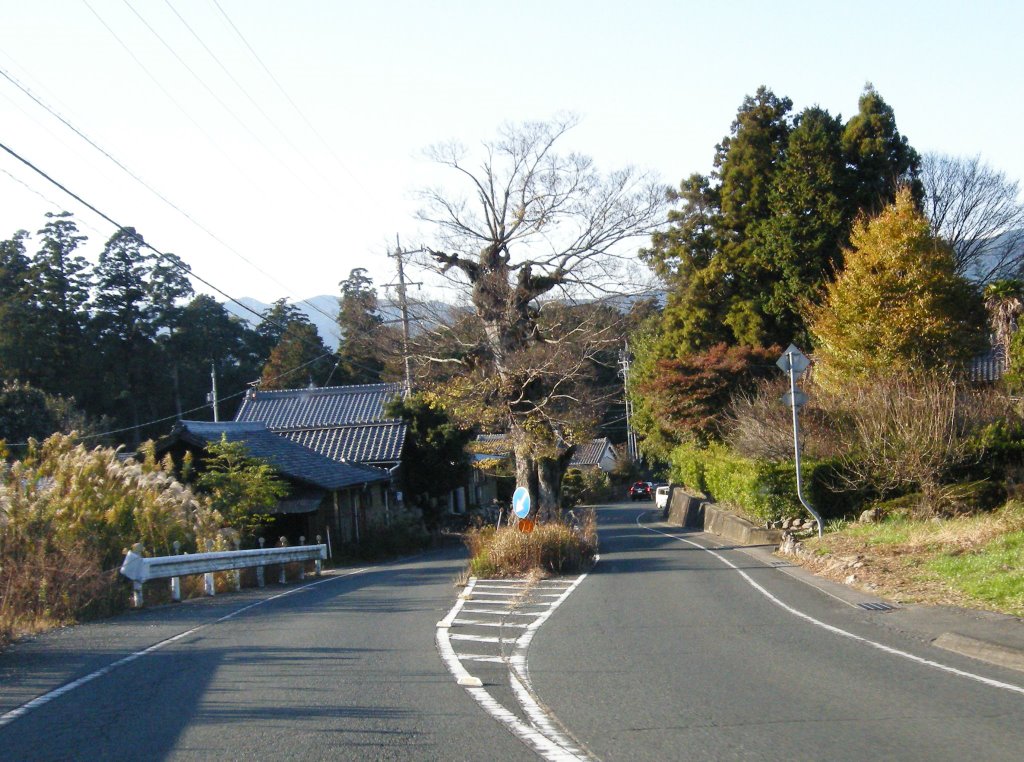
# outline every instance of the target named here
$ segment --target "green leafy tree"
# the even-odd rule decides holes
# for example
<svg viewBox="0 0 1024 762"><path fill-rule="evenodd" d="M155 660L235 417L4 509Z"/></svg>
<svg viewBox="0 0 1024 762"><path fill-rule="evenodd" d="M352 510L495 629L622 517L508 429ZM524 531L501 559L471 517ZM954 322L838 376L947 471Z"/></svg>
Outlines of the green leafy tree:
<svg viewBox="0 0 1024 762"><path fill-rule="evenodd" d="M300 309L293 304L289 304L286 298L279 298L268 309L263 312L261 321L256 328L257 339L256 350L260 357L265 361L269 356L271 352L280 342L287 328L293 323L300 323L311 324L308 318Z"/></svg>
<svg viewBox="0 0 1024 762"><path fill-rule="evenodd" d="M171 364L171 379L175 387L179 410L191 410L202 405L211 387L211 368L216 370L218 385L222 395L229 397L259 376L264 358L256 357L257 335L243 320L229 313L224 306L209 295L202 294L197 296L180 310L174 331L160 338ZM220 412L223 418L230 418L238 399L226 399L226 405L221 405Z"/></svg>
<svg viewBox="0 0 1024 762"><path fill-rule="evenodd" d="M1018 328L1018 320L1024 312L1024 282L1014 279L1003 279L988 284L983 291L984 304L987 311L995 345L1008 353L1012 337Z"/></svg>
<svg viewBox="0 0 1024 762"><path fill-rule="evenodd" d="M91 324L100 353L101 371L104 377L103 391L108 412L125 425L138 426L145 417L152 418L169 412L172 402L169 386L164 380L170 374L157 341L158 334L172 330L180 311L178 302L192 293L191 286L181 267L175 267L173 255L161 258L151 253L145 246L142 237L132 228L124 228L115 233L106 243L95 269L95 294ZM133 432L136 445L141 439L137 428Z"/></svg>
<svg viewBox="0 0 1024 762"><path fill-rule="evenodd" d="M834 274L833 268L841 268L841 251L847 241L855 210L848 200L853 175L844 161L841 146L843 127L840 119L817 107L805 109L796 119L788 138L784 159L775 174L769 196L768 217L756 226L752 238L754 254L772 276L766 279L764 310L774 325L772 338L776 341L795 340L806 343L805 329L798 305Z"/></svg>
<svg viewBox="0 0 1024 762"><path fill-rule="evenodd" d="M0 241L0 378L10 381L33 378L39 359L35 351L35 341L39 338L32 329L39 327L33 313L33 303L30 285L31 263L26 253L27 231L17 231L10 240Z"/></svg>
<svg viewBox="0 0 1024 762"><path fill-rule="evenodd" d="M27 384L16 382L5 382L0 388L0 440L4 440L8 446L25 443L31 438L40 441L55 433L70 433L74 431L80 435L89 433L95 427L82 412L75 407L72 401L46 393Z"/></svg>
<svg viewBox="0 0 1024 762"><path fill-rule="evenodd" d="M843 271L826 288L821 304L809 308L810 330L814 340L816 362L815 381L827 389L836 389L852 381L886 375L898 375L929 368L961 365L983 346L984 316L980 297L968 282L956 274L950 249L933 235L928 222L918 210L910 189L900 190L895 202L875 218L855 224Z"/></svg>
<svg viewBox="0 0 1024 762"><path fill-rule="evenodd" d="M466 446L472 438L472 432L458 427L440 407L432 404L423 396L415 395L405 399L395 399L386 410L389 416L404 419L408 424L405 479L405 485L411 496L418 498L441 498L465 483L470 467L466 453ZM431 501L427 499L419 501L424 513L424 520L428 529L436 528L440 519L440 509L430 508Z"/></svg>
<svg viewBox="0 0 1024 762"><path fill-rule="evenodd" d="M269 521L269 510L288 494L288 487L277 475L272 466L263 459L250 456L244 443L229 441L223 436L220 442L208 443L202 471L195 479L196 489L206 497L211 508L218 512L227 525L237 530L244 537L249 537Z"/></svg>
<svg viewBox="0 0 1024 762"><path fill-rule="evenodd" d="M896 128L893 111L870 86L860 99L860 111L845 125L822 108L809 108L791 119L791 102L762 87L743 102L729 134L716 148L714 173L710 176L694 175L684 180L673 198L680 206L669 213L669 227L655 233L641 256L669 286L658 351L662 359L678 358L720 343L753 346L787 343L804 335L806 325L796 307L798 297L815 291L839 266L853 221L861 209L875 209L892 199L901 180L913 182L919 158Z"/></svg>
<svg viewBox="0 0 1024 762"><path fill-rule="evenodd" d="M260 389L279 389L296 388L308 385L321 385L326 382L334 366L333 353L325 346L314 325L307 321L293 321L285 329L278 344L274 347L263 367L260 379Z"/></svg>

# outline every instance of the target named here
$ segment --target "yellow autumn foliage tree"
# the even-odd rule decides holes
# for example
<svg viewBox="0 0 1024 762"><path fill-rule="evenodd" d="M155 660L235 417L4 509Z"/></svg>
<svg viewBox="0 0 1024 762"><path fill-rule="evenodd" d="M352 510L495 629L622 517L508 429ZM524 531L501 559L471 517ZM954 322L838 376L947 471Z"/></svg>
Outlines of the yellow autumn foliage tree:
<svg viewBox="0 0 1024 762"><path fill-rule="evenodd" d="M850 383L887 376L900 376L928 369L961 366L984 346L984 312L980 296L970 283L955 273L953 256L948 246L932 234L927 219L919 212L908 189L902 189L894 202L873 219L861 219L852 231L850 248L844 253L844 269L827 285L821 303L807 307L816 360L815 381L826 390L836 391Z"/></svg>

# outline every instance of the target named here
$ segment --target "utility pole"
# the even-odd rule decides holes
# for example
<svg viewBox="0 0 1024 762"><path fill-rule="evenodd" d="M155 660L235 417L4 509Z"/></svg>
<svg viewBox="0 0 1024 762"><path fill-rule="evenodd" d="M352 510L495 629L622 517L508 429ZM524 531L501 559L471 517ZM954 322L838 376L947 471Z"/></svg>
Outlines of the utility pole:
<svg viewBox="0 0 1024 762"><path fill-rule="evenodd" d="M624 350L620 351L620 362L623 380L627 434L627 451L630 457L633 462L639 462L640 458L636 434L635 433L632 426L632 408L628 392L628 378L630 369L631 359L627 341L624 346Z"/></svg>
<svg viewBox="0 0 1024 762"><path fill-rule="evenodd" d="M409 342L410 330L406 285L423 285L419 283L407 283L405 279L403 253L398 235L396 233L396 248L394 253L388 255L397 260L398 282L397 288L402 319L403 343L403 353L406 395L411 392L411 361L409 351Z"/></svg>
<svg viewBox="0 0 1024 762"><path fill-rule="evenodd" d="M216 364L211 362L211 391L207 396L207 401L211 404L213 412L213 418L214 422L219 422L218 396L217 391L217 379L215 365Z"/></svg>

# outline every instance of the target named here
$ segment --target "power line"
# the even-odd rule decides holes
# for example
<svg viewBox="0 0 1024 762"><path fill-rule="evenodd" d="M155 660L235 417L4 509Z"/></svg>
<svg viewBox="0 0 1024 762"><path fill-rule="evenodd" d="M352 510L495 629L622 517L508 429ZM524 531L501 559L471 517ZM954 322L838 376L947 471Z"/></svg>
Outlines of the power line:
<svg viewBox="0 0 1024 762"><path fill-rule="evenodd" d="M320 133L298 105L292 98L235 24L217 0L212 1L232 29L295 111L341 167L367 194L373 195L371 191L363 185L359 179L348 167L335 152L332 147Z"/></svg>
<svg viewBox="0 0 1024 762"><path fill-rule="evenodd" d="M215 241L248 264L252 268L289 292L295 291L283 283L257 265L211 231L186 211L177 205L111 154L44 101L0 66L0 75L20 90L34 102L50 114L129 176ZM325 317L334 320L332 316L322 310L309 300L302 299L301 302ZM35 191L33 192L47 200Z"/></svg>
<svg viewBox="0 0 1024 762"><path fill-rule="evenodd" d="M204 404L172 415L131 426L107 431L79 436L81 440L95 439L114 435L144 428L173 420L180 420L182 416L209 408L211 403ZM297 367L290 369L268 379L275 380L281 379L329 356L334 353L326 353ZM248 393L248 388L224 397L218 397L218 401L222 402L233 399ZM8 443L8 446L26 446L28 442L18 442L16 443Z"/></svg>
<svg viewBox="0 0 1024 762"><path fill-rule="evenodd" d="M302 157L310 169L336 191L340 193L340 189L336 188L328 175L321 171L320 167L310 159L301 149L293 143L289 136L266 111L234 75L173 5L170 0L164 0L167 5L184 26L250 103L278 133L295 153Z"/></svg>
<svg viewBox="0 0 1024 762"><path fill-rule="evenodd" d="M123 0L124 3L141 22L171 54L181 65L242 129L250 135L263 149L301 184L311 196L316 196L315 191L306 184L305 180L296 173L290 164L279 157L249 126L246 122L217 95L205 80L197 74L177 52L131 4L128 0Z"/></svg>
<svg viewBox="0 0 1024 762"><path fill-rule="evenodd" d="M81 0L86 6L128 54L136 64L153 82L158 88L171 102L196 128L209 142L235 169L239 174L248 178L249 182L256 182L239 166L233 160L214 139L170 93L163 85L156 76L152 74L149 70L127 45L106 22L94 8L89 4L88 0Z"/></svg>

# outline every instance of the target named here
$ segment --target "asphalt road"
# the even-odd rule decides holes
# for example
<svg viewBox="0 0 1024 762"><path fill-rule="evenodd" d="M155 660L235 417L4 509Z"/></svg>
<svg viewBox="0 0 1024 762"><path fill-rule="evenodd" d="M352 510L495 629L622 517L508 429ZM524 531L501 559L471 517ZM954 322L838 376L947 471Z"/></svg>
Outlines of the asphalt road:
<svg viewBox="0 0 1024 762"><path fill-rule="evenodd" d="M456 548L344 576L325 577L320 583L269 601L283 589L275 587L136 613L100 624L74 628L16 646L0 657L0 716L39 694L85 676L132 653L199 626L197 631L90 681L0 727L0 760L92 759L271 759L275 760L332 759L536 759L535 755L483 711L446 671L434 643L435 626L456 597L453 581L464 565L464 554ZM216 620L259 600L265 602L223 621Z"/></svg>
<svg viewBox="0 0 1024 762"><path fill-rule="evenodd" d="M608 760L1024 760L1024 673L994 667L904 638L884 626L885 612L868 612L839 601L735 549L717 550L717 557L697 546L712 546L711 537L656 523L637 523L643 514L653 521L650 503L600 509L601 559L595 570L538 633L529 653L530 676L539 697L594 757ZM949 673L936 665L964 671L967 675ZM985 685L970 674L993 682Z"/></svg>
<svg viewBox="0 0 1024 762"><path fill-rule="evenodd" d="M0 653L0 759L318 759L521 760L538 758L509 728L534 726L577 756L608 760L1019 760L1024 758L1024 674L987 665L910 639L885 625L886 613L864 611L837 600L736 549L709 550L711 537L637 519L654 516L649 503L600 508L601 560L593 572L573 585L552 585L510 615L498 614L506 587L480 584L445 631L437 626L458 605L453 581L464 564L461 548L451 548L395 563L336 573L317 581L166 606L41 636ZM484 684L478 688L460 687L439 652L440 632L455 644L458 658ZM488 649L524 658L528 701L509 689L507 665L486 656ZM540 623L528 640L518 637L531 620ZM502 724L495 702L510 710ZM492 615L506 622L503 629L492 626Z"/></svg>

